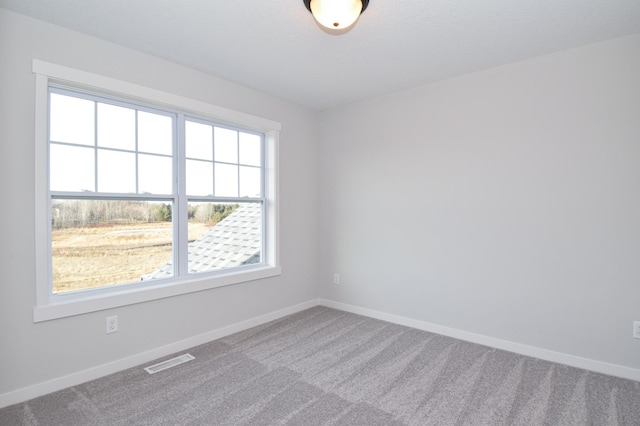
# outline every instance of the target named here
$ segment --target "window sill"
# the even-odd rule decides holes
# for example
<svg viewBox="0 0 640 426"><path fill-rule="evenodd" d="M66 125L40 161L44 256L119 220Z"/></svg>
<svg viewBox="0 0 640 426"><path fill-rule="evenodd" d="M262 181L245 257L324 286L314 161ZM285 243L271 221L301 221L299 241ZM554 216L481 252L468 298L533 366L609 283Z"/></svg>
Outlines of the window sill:
<svg viewBox="0 0 640 426"><path fill-rule="evenodd" d="M117 289L112 288L105 291L94 291L51 297L48 304L34 307L34 322L40 322L77 315L109 309L171 297L220 287L277 276L281 274L281 266L261 266L247 270L235 270L215 275L199 276L190 277L185 279L169 279L152 286L139 286L131 285L123 286Z"/></svg>

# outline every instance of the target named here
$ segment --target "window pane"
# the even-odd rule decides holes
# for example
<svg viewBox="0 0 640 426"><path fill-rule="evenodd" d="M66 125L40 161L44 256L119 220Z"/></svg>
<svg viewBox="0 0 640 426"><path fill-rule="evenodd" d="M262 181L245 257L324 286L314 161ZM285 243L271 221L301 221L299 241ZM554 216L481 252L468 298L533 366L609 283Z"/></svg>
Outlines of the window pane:
<svg viewBox="0 0 640 426"><path fill-rule="evenodd" d="M130 150L135 150L135 110L117 106L102 103L98 103L98 146L105 147Z"/></svg>
<svg viewBox="0 0 640 426"><path fill-rule="evenodd" d="M212 126L189 121L185 121L185 147L186 157L190 158L208 160L213 160L213 155Z"/></svg>
<svg viewBox="0 0 640 426"><path fill-rule="evenodd" d="M238 166L225 164L215 163L215 196L222 197L238 197Z"/></svg>
<svg viewBox="0 0 640 426"><path fill-rule="evenodd" d="M173 267L165 268L162 277L158 274L150 276L160 268L172 263L172 237L171 204L157 202L114 200L65 200L53 199L51 204L52 216L52 273L53 293L61 293L114 285L118 284L139 282L143 279L154 279L173 276Z"/></svg>
<svg viewBox="0 0 640 426"><path fill-rule="evenodd" d="M51 237L50 241L53 292L58 294L146 281L175 276L178 270L184 275L237 267L263 262L264 220L264 137L247 129L242 131L227 129L225 125L194 118L188 120L182 112L174 114L159 107L146 107L89 93L77 94L75 89L50 88L49 147ZM179 245L188 252L177 254L172 247L179 238L189 238ZM186 188L187 197L179 194L179 188ZM173 265L176 260L185 261L178 267ZM178 229L188 229L186 237ZM178 129L184 129L184 135L178 135ZM173 213L188 212L185 217Z"/></svg>
<svg viewBox="0 0 640 426"><path fill-rule="evenodd" d="M260 197L261 193L261 176L260 169L256 167L250 167L240 166L240 197Z"/></svg>
<svg viewBox="0 0 640 426"><path fill-rule="evenodd" d="M139 168L138 172L139 180L139 193L172 194L172 158L160 156L139 154Z"/></svg>
<svg viewBox="0 0 640 426"><path fill-rule="evenodd" d="M95 191L95 170L94 166L95 162L94 155L95 149L89 148L51 144L50 147L50 189L53 191Z"/></svg>
<svg viewBox="0 0 640 426"><path fill-rule="evenodd" d="M261 136L245 133L239 133L239 160L240 164L246 165L261 166Z"/></svg>
<svg viewBox="0 0 640 426"><path fill-rule="evenodd" d="M98 183L97 188L99 192L126 193L136 193L136 178L135 157L135 153L130 153L106 150L98 150Z"/></svg>
<svg viewBox="0 0 640 426"><path fill-rule="evenodd" d="M94 124L95 120L94 102L88 100L51 93L50 100L50 127L49 132L51 141L63 142L75 144L88 145L93 146L95 138Z"/></svg>
<svg viewBox="0 0 640 426"><path fill-rule="evenodd" d="M173 150L172 146L173 134L173 122L171 117L142 111L138 111L138 150L143 152L170 155L172 155Z"/></svg>
<svg viewBox="0 0 640 426"><path fill-rule="evenodd" d="M261 262L262 234L262 205L258 203L242 203L234 204L212 203L192 203L188 203L189 219L188 269L190 274L257 263Z"/></svg>
<svg viewBox="0 0 640 426"><path fill-rule="evenodd" d="M186 160L186 193L189 195L213 195L213 163L204 161Z"/></svg>
<svg viewBox="0 0 640 426"><path fill-rule="evenodd" d="M238 162L238 132L232 130L216 127L214 130L214 147L215 161L219 162L236 163Z"/></svg>

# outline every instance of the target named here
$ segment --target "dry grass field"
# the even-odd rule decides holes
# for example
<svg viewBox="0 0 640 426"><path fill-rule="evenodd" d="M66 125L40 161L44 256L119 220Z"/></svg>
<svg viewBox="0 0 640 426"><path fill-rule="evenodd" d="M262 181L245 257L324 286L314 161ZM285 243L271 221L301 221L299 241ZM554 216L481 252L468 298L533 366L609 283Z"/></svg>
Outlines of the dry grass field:
<svg viewBox="0 0 640 426"><path fill-rule="evenodd" d="M52 231L53 285L53 292L57 293L94 288L109 285L140 281L141 276L152 272L164 265L172 256L171 222L155 222L105 226L61 229ZM196 223L189 223L189 240L196 239L210 228L212 224Z"/></svg>

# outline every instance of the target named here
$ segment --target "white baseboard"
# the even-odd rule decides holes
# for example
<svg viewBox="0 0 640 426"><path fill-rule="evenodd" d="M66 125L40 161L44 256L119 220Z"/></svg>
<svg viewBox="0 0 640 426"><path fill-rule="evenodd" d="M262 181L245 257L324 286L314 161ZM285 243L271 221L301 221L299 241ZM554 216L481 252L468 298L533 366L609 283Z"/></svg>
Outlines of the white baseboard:
<svg viewBox="0 0 640 426"><path fill-rule="evenodd" d="M211 331L125 358L68 375L0 395L0 408L32 399L50 393L93 380L130 368L141 365L162 357L181 351L263 324L310 308L319 305L317 298L308 301Z"/></svg>
<svg viewBox="0 0 640 426"><path fill-rule="evenodd" d="M637 369L576 356L491 337L409 318L370 309L319 298L320 305L381 320L466 341L548 361L591 371L633 380L640 381L640 369Z"/></svg>
<svg viewBox="0 0 640 426"><path fill-rule="evenodd" d="M640 369L636 369L566 354L495 338L370 309L324 299L312 299L305 302L256 317L141 353L82 371L0 395L0 408L26 401L53 392L74 386L158 359L253 327L320 305L434 333L544 360L587 370L633 380L640 381Z"/></svg>

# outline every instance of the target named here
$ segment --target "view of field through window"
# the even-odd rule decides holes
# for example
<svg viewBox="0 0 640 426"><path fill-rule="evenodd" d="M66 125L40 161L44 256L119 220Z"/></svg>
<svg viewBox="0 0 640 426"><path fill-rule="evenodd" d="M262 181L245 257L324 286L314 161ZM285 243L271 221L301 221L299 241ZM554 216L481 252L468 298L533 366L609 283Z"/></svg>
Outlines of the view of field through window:
<svg viewBox="0 0 640 426"><path fill-rule="evenodd" d="M138 282L171 262L173 254L172 203L156 201L117 200L54 199L51 205L52 219L52 289L54 294L90 289L124 283ZM190 203L189 208L188 237L190 242L196 240L217 225L237 208L238 204L206 203Z"/></svg>
<svg viewBox="0 0 640 426"><path fill-rule="evenodd" d="M182 277L263 262L263 160L264 138L262 134L217 124L206 119L189 117L165 110L59 87L49 87L49 177L51 228L51 293L58 294L137 283L143 284L161 279Z"/></svg>

